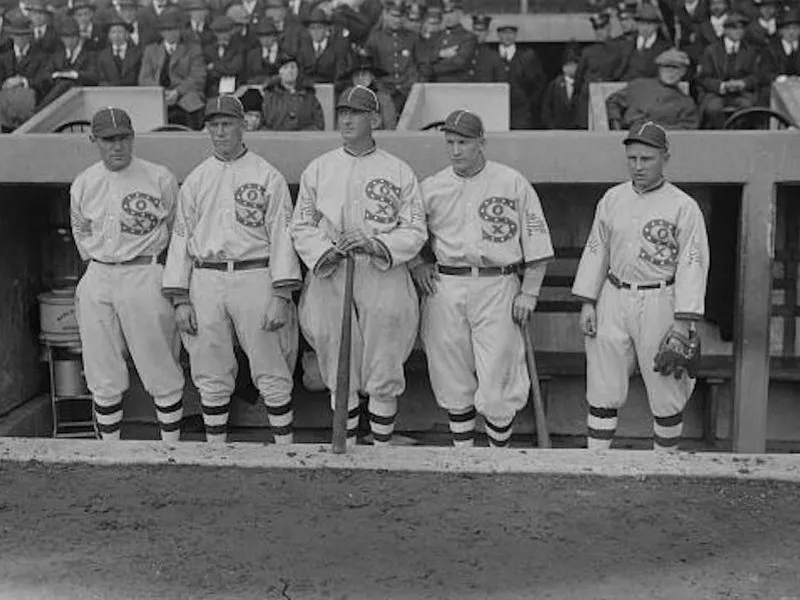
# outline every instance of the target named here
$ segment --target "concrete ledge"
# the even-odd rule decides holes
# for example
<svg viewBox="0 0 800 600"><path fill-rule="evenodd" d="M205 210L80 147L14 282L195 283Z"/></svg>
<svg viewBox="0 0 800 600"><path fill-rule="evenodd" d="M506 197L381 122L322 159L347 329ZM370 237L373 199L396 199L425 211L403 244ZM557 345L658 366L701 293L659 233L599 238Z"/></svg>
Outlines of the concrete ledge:
<svg viewBox="0 0 800 600"><path fill-rule="evenodd" d="M336 469L417 472L459 472L481 474L551 474L623 477L669 476L800 482L800 455L739 455L704 453L659 454L649 451L613 451L593 453L583 450L471 449L401 447L379 448L359 446L342 455L333 455L329 446L314 445L268 446L249 443L236 443L214 446L201 442L183 442L171 445L158 442L134 441L107 443L91 440L18 439L0 439L0 461L34 461L57 464L86 463L100 465L194 465L198 466L281 469Z"/></svg>

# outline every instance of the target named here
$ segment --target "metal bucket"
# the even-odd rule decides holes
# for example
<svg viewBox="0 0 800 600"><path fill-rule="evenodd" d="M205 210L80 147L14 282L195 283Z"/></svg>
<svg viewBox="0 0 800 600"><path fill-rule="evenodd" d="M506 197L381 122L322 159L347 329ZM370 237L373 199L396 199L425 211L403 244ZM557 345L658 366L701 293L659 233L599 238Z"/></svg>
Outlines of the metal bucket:
<svg viewBox="0 0 800 600"><path fill-rule="evenodd" d="M71 397L88 395L89 391L84 377L82 357L80 354L66 353L53 360L53 365L54 391L56 396L63 397Z"/></svg>
<svg viewBox="0 0 800 600"><path fill-rule="evenodd" d="M79 340L79 331L76 314L75 301L75 288L63 288L40 294L38 297L40 309L40 321L41 339L46 342L61 343Z"/></svg>

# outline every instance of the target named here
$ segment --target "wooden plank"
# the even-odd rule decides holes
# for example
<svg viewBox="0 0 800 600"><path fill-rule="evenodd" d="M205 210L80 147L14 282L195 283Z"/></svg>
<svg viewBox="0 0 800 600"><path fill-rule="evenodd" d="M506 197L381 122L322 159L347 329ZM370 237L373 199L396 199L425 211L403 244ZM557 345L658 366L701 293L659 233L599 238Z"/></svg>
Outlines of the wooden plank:
<svg viewBox="0 0 800 600"><path fill-rule="evenodd" d="M550 132L498 132L487 137L488 157L520 170L529 180L544 184L614 184L627 178L621 143L622 133ZM672 156L667 169L669 180L681 183L744 183L756 173L751 165L754 155L761 153L778 182L800 182L800 135L789 132L721 132L670 132ZM70 183L79 172L97 160L96 151L84 136L30 134L22 136L0 136L0 183ZM247 147L263 156L284 174L290 184L298 183L301 172L311 160L340 144L340 136L332 132L257 132L246 135ZM139 157L169 166L180 179L209 155L209 142L206 135L199 133L146 133L137 135L136 152ZM376 133L380 146L407 161L421 179L445 167L447 162L441 135L423 132L391 132Z"/></svg>
<svg viewBox="0 0 800 600"><path fill-rule="evenodd" d="M763 453L766 448L767 414L769 379L769 323L771 308L771 264L774 247L773 241L776 198L775 184L770 175L771 168L763 154L756 154L752 171L754 179L744 186L742 201L742 216L739 235L739 281L736 310L736 333L734 342L735 370L733 384L734 417L733 428L733 450L742 453Z"/></svg>

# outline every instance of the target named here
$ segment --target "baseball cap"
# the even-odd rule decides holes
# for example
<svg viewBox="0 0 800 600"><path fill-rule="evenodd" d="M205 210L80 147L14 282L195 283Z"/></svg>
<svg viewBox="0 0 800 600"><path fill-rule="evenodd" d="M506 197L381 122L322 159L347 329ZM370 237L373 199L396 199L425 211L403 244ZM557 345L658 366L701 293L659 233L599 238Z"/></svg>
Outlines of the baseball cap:
<svg viewBox="0 0 800 600"><path fill-rule="evenodd" d="M102 139L124 135L133 135L133 129L130 117L124 110L113 107L109 107L98 110L93 116L91 124L91 134L98 139Z"/></svg>
<svg viewBox="0 0 800 600"><path fill-rule="evenodd" d="M235 96L227 94L212 98L207 101L205 112L205 120L207 121L213 117L218 115L222 115L240 119L244 119L244 109L240 100Z"/></svg>
<svg viewBox="0 0 800 600"><path fill-rule="evenodd" d="M627 137L622 141L625 146L634 143L640 143L657 149L666 151L669 146L666 131L662 126L653 121L646 121L631 128Z"/></svg>
<svg viewBox="0 0 800 600"><path fill-rule="evenodd" d="M479 116L465 109L460 109L452 112L448 115L442 128L442 131L456 134L468 138L479 138L484 136L484 129L482 121Z"/></svg>
<svg viewBox="0 0 800 600"><path fill-rule="evenodd" d="M378 112L380 109L379 101L375 93L367 87L361 86L352 86L345 90L340 96L337 103L336 108L349 108L353 110L365 112Z"/></svg>

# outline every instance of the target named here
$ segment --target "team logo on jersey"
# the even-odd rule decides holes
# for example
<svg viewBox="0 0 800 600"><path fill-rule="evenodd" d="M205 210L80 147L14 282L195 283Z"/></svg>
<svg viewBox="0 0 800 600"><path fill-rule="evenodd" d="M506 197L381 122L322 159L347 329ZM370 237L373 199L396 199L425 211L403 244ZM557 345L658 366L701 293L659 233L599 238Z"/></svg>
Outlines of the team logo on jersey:
<svg viewBox="0 0 800 600"><path fill-rule="evenodd" d="M389 181L382 178L370 180L365 189L366 198L372 201L371 206L367 206L364 215L365 219L382 224L390 224L396 221L398 214L398 207L400 199L400 188Z"/></svg>
<svg viewBox="0 0 800 600"><path fill-rule="evenodd" d="M647 222L642 230L642 237L651 245L649 249L644 246L640 247L639 257L657 266L667 266L676 265L678 258L679 248L676 235L676 225L663 219L654 219Z"/></svg>
<svg viewBox="0 0 800 600"><path fill-rule="evenodd" d="M128 234L142 236L149 234L157 227L159 220L158 213L161 203L160 199L142 192L134 192L124 197L122 201L122 213L120 221L120 227L122 232Z"/></svg>
<svg viewBox="0 0 800 600"><path fill-rule="evenodd" d="M485 223L482 227L482 239L496 243L503 243L509 241L517 235L518 230L518 226L514 218L516 210L516 203L512 199L501 197L491 197L484 200L479 207L479 216Z"/></svg>
<svg viewBox="0 0 800 600"><path fill-rule="evenodd" d="M258 228L264 226L267 201L265 187L259 184L253 183L249 183L241 185L237 188L234 194L234 198L236 206L236 218L239 223L248 227Z"/></svg>

